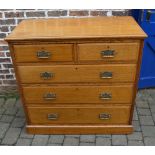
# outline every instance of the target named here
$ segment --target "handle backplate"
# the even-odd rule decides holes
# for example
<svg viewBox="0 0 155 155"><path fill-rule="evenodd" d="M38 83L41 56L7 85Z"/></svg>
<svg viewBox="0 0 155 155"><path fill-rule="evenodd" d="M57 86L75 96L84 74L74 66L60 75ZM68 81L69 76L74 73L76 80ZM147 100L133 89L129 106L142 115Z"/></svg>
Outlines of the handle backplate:
<svg viewBox="0 0 155 155"><path fill-rule="evenodd" d="M58 114L56 113L51 113L47 115L48 120L57 120L58 118Z"/></svg>
<svg viewBox="0 0 155 155"><path fill-rule="evenodd" d="M113 94L109 93L104 92L106 93L101 93L99 97L100 97L100 99L104 100L108 100L112 99L112 95Z"/></svg>
<svg viewBox="0 0 155 155"><path fill-rule="evenodd" d="M105 72L101 72L100 74L100 78L103 79L108 79L112 78L113 74L112 72L107 71Z"/></svg>
<svg viewBox="0 0 155 155"><path fill-rule="evenodd" d="M105 113L100 113L99 115L99 119L103 120L107 120L111 119L111 114Z"/></svg>
<svg viewBox="0 0 155 155"><path fill-rule="evenodd" d="M55 100L56 98L56 94L54 93L49 93L51 92L47 93L42 97L46 100Z"/></svg>
<svg viewBox="0 0 155 155"><path fill-rule="evenodd" d="M51 52L45 51L38 51L37 53L37 57L40 59L47 59L51 57Z"/></svg>
<svg viewBox="0 0 155 155"><path fill-rule="evenodd" d="M101 51L101 57L104 58L113 58L115 54L115 51L113 50L103 50L105 51Z"/></svg>
<svg viewBox="0 0 155 155"><path fill-rule="evenodd" d="M40 72L40 77L44 79L44 80L53 78L54 77L54 73L48 72L42 72L41 74Z"/></svg>

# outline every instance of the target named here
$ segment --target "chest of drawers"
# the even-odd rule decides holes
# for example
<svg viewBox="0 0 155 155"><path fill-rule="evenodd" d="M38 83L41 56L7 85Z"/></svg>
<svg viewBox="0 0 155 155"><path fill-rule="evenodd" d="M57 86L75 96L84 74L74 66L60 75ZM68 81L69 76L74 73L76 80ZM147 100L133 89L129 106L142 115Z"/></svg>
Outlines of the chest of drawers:
<svg viewBox="0 0 155 155"><path fill-rule="evenodd" d="M22 21L6 39L9 45L14 65L19 88L27 120L26 128L28 133L43 134L117 134L124 134L131 133L133 129L132 124L132 119L138 79L142 52L143 42L146 35L137 24L132 17L98 17L96 18L62 19L46 19L28 20Z"/></svg>

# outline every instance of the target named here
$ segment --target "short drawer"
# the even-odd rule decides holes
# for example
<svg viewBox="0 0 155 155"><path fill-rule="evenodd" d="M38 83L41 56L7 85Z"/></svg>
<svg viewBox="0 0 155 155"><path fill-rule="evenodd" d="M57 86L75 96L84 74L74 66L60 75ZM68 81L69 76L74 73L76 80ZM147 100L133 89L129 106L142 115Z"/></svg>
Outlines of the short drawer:
<svg viewBox="0 0 155 155"><path fill-rule="evenodd" d="M83 104L84 103L92 104L96 103L103 104L113 103L114 104L119 103L124 104L126 103L131 104L132 100L133 89L133 85L112 86L111 86L107 85L109 86L37 86L23 87L23 92L26 103L27 104L39 105L38 104L45 106L50 105L54 105L52 104L57 103L61 104L64 103L68 104L79 103Z"/></svg>
<svg viewBox="0 0 155 155"><path fill-rule="evenodd" d="M104 65L58 65L52 66L54 65L42 66L39 65L35 66L18 66L18 70L21 82L24 83L58 83L79 82L106 82L104 83L111 82L132 82L135 80L136 64L106 64Z"/></svg>
<svg viewBox="0 0 155 155"><path fill-rule="evenodd" d="M71 44L45 44L41 45L14 45L14 51L16 62L50 62L67 61L72 61L73 59L73 45Z"/></svg>
<svg viewBox="0 0 155 155"><path fill-rule="evenodd" d="M30 123L30 124L39 125L44 124L48 125L53 124L82 124L86 123L97 124L107 124L111 125L118 124L127 124L129 123L130 111L131 107L129 106L108 106L100 107L94 106L92 107L82 107L84 108L78 107L63 107L65 108L57 107L45 107L47 108L39 107L27 107L28 115Z"/></svg>
<svg viewBox="0 0 155 155"><path fill-rule="evenodd" d="M138 58L139 48L139 43L94 43L90 44L90 43L88 44L78 44L79 60L80 61L132 61L136 62Z"/></svg>

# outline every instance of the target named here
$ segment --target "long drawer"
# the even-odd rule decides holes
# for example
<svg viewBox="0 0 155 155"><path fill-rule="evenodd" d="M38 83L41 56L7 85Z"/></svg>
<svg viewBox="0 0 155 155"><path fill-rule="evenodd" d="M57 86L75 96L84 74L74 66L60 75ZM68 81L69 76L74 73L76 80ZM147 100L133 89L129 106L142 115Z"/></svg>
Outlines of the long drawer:
<svg viewBox="0 0 155 155"><path fill-rule="evenodd" d="M89 44L78 44L78 48L79 58L80 61L132 61L136 62L138 58L139 48L139 43L91 43L93 44L87 43Z"/></svg>
<svg viewBox="0 0 155 155"><path fill-rule="evenodd" d="M97 103L101 104L110 103L122 103L122 104L126 103L131 104L132 100L133 89L133 85L123 85L121 86L33 86L23 87L24 96L26 103L27 104L28 104L32 103L37 105L40 104L45 106L47 105L51 105L55 103L61 103L59 104L65 103L69 104L78 103L90 103L92 104Z"/></svg>
<svg viewBox="0 0 155 155"><path fill-rule="evenodd" d="M55 66L51 65L45 66L47 65L25 66L18 66L18 70L20 78L21 83L56 83L60 82L64 83L71 82L88 82L86 83L93 82L101 82L105 83L110 82L134 82L135 78L136 68L136 64L106 64L104 65L57 65Z"/></svg>
<svg viewBox="0 0 155 155"><path fill-rule="evenodd" d="M86 123L93 124L105 124L109 125L120 124L128 124L129 122L130 111L131 107L129 106L108 106L100 107L94 106L92 107L62 107L64 108L56 107L52 107L54 108L48 107L44 107L46 108L40 107L27 107L28 114L29 118L30 124L36 125L47 124L45 125L56 124L82 124Z"/></svg>
<svg viewBox="0 0 155 155"><path fill-rule="evenodd" d="M47 62L68 61L73 61L73 45L71 44L44 44L40 45L36 44L38 45L14 45L14 51L16 62Z"/></svg>

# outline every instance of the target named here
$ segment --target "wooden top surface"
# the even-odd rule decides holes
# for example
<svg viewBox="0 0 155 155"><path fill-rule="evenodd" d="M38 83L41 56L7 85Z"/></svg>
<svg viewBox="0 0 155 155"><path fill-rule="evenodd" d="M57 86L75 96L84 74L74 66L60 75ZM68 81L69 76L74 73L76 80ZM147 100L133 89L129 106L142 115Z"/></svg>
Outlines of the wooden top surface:
<svg viewBox="0 0 155 155"><path fill-rule="evenodd" d="M132 17L128 16L123 16L125 17L100 17L78 18L69 18L47 19L30 19L22 21L5 40L9 41L18 40L23 40L44 39L61 39L92 38L144 38L147 36L146 35L140 27Z"/></svg>

